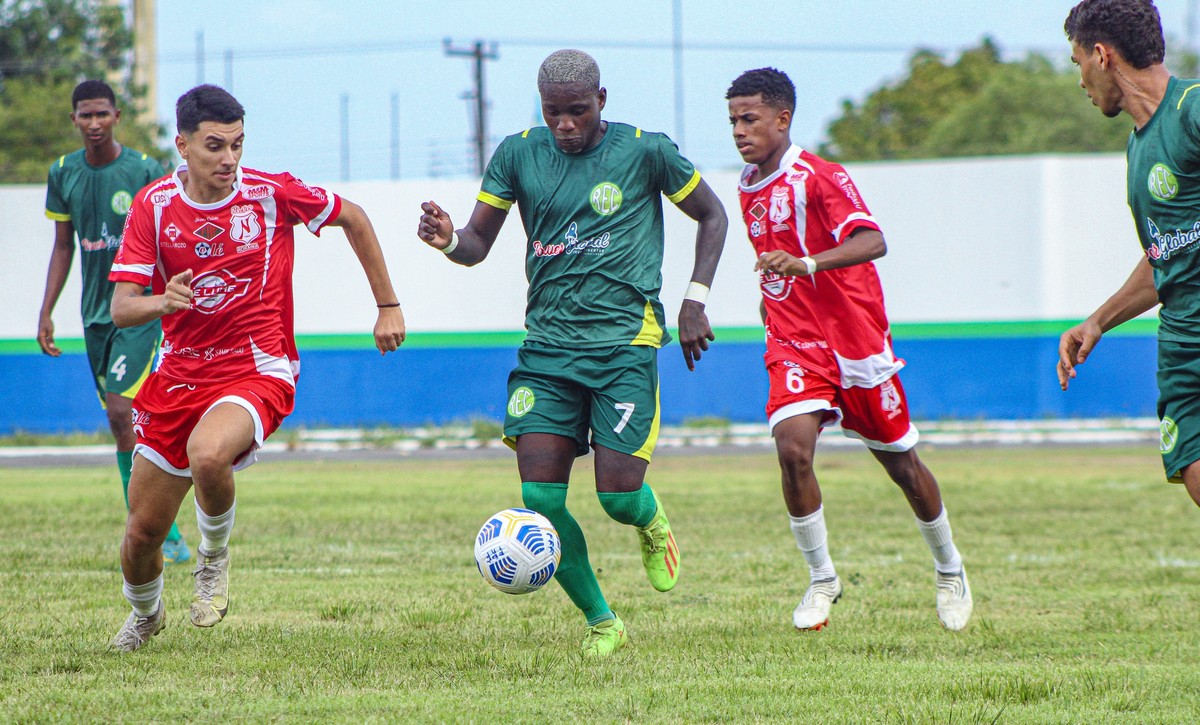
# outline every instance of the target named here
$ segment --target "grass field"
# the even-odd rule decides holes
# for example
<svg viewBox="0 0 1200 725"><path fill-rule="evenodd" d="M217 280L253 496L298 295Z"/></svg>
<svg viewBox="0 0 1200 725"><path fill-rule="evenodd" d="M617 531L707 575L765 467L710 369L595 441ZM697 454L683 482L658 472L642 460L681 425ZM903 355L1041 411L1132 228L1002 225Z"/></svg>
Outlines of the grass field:
<svg viewBox="0 0 1200 725"><path fill-rule="evenodd" d="M608 661L585 661L577 653L583 622L557 585L521 598L486 587L472 563L472 538L488 514L520 502L514 463L509 458L407 459L390 462L264 462L241 474L232 566L230 616L212 631L187 624L191 569L166 571L168 628L137 654L116 656L105 647L126 615L116 551L123 522L115 473L110 467L0 469L0 721L447 721L560 722L564 721L993 723L1183 723L1200 721L1200 552L1200 515L1181 487L1164 484L1154 449L927 449L923 456L940 479L974 589L976 616L962 634L945 632L935 618L932 562L902 498L865 451L823 451L819 459L832 552L848 589L823 633L797 633L789 617L807 582L806 568L789 532L772 454L660 455L650 471L672 517L684 558L679 587L657 594L643 578L634 532L606 519L591 491L590 458L578 463L570 505L584 528L605 594L629 626L630 645ZM190 496L180 524L195 538Z"/></svg>

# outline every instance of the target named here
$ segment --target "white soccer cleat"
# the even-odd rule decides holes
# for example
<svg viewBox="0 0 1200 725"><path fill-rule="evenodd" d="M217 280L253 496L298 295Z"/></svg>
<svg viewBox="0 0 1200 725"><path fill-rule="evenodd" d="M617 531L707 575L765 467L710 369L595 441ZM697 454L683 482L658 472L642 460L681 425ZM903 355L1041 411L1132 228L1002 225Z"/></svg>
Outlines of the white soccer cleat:
<svg viewBox="0 0 1200 725"><path fill-rule="evenodd" d="M198 558L197 565L193 573L195 588L195 592L190 609L190 617L192 624L198 627L211 627L222 621L228 610L229 604L228 590L229 552L227 546L214 555L208 555L197 549Z"/></svg>
<svg viewBox="0 0 1200 725"><path fill-rule="evenodd" d="M124 624L112 641L110 647L121 652L132 652L149 642L151 638L160 632L166 625L164 604L160 601L158 608L154 615L147 617L140 616L135 612L131 612Z"/></svg>
<svg viewBox="0 0 1200 725"><path fill-rule="evenodd" d="M839 576L834 578L817 581L811 583L800 603L793 612L793 623L798 630L807 631L817 631L828 625L831 606L839 600L844 590Z"/></svg>
<svg viewBox="0 0 1200 725"><path fill-rule="evenodd" d="M946 629L953 631L959 631L965 628L971 616L973 609L973 598L964 568L956 573L949 574L937 573L936 579L937 595L936 601L939 620Z"/></svg>

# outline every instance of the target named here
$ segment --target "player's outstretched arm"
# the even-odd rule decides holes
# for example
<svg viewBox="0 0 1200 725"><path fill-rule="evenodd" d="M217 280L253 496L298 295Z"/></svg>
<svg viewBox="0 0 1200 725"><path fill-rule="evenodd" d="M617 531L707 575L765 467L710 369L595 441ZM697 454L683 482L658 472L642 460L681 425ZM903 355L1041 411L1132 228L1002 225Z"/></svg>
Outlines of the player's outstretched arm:
<svg viewBox="0 0 1200 725"><path fill-rule="evenodd" d="M1056 366L1057 379L1063 391L1067 390L1071 379L1076 377L1076 367L1084 363L1104 333L1153 308L1159 301L1153 277L1153 268L1144 257L1138 263L1122 287L1084 321L1064 332L1060 338L1058 362Z"/></svg>
<svg viewBox="0 0 1200 725"><path fill-rule="evenodd" d="M55 221L55 239L47 274L45 290L39 316L37 340L43 353L55 357L61 356L61 351L56 345L54 339L54 325L52 319L53 310L65 285L74 256L74 228L72 222Z"/></svg>
<svg viewBox="0 0 1200 725"><path fill-rule="evenodd" d="M807 258L813 263L811 268L805 261L781 250L777 250L761 255L756 264L755 271L766 271L788 276L804 276L819 270L835 269L857 265L872 261L885 255L887 251L885 239L880 231L864 227L854 231L840 244L830 249Z"/></svg>
<svg viewBox="0 0 1200 725"><path fill-rule="evenodd" d="M122 328L140 325L159 319L166 315L191 308L193 296L191 286L193 271L189 269L174 276L168 282L162 295L144 296L145 287L139 284L128 282L117 282L111 303L110 310L115 325Z"/></svg>
<svg viewBox="0 0 1200 725"><path fill-rule="evenodd" d="M428 245L445 253L451 261L464 266L472 266L484 260L495 242L507 216L507 212L482 202L477 202L467 226L456 231L448 213L433 201L421 203L422 214L418 224L417 236Z"/></svg>
<svg viewBox="0 0 1200 725"><path fill-rule="evenodd" d="M679 340L688 370L695 370L695 364L715 337L705 311L705 298L715 276L716 269L724 246L728 223L728 219L722 204L705 181L701 179L696 188L678 203L678 208L698 223L694 266L689 289L680 308L678 329Z"/></svg>
<svg viewBox="0 0 1200 725"><path fill-rule="evenodd" d="M342 228L365 273L378 308L377 319L373 331L376 345L382 354L397 350L406 337L405 320L392 284L383 253L376 234L369 218L361 207L343 197L340 213L328 224Z"/></svg>

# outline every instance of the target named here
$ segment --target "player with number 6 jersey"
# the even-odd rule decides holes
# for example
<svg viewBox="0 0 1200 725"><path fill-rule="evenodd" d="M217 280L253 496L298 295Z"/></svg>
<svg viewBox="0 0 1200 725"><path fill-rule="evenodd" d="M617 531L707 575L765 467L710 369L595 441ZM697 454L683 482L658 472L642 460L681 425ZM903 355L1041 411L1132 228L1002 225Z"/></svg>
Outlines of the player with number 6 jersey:
<svg viewBox="0 0 1200 725"><path fill-rule="evenodd" d="M917 429L910 423L907 401L897 373L905 365L893 352L881 285L872 260L887 253L881 230L845 169L791 144L790 125L796 102L795 88L787 75L771 67L743 72L726 93L735 144L747 164L739 184L740 204L750 240L756 251L767 347L765 358L769 381L768 420L779 453L784 497L794 535L809 567L809 584L792 617L799 630L819 630L828 624L831 607L843 594L843 585L829 554L820 488L812 464L820 429L840 422L847 435L861 439L906 496L934 560L937 616L948 630L962 630L972 613L973 600L935 477L916 455Z"/></svg>

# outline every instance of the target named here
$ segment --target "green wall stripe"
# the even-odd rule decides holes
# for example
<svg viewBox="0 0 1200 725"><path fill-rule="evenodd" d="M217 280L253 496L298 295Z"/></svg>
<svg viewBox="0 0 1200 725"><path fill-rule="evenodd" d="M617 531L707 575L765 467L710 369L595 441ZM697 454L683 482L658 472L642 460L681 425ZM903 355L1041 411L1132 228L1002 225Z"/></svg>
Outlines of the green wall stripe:
<svg viewBox="0 0 1200 725"><path fill-rule="evenodd" d="M896 340L917 339L966 339L1032 337L1057 337L1077 320L1047 320L1043 321L1007 321L928 323L896 323L891 327ZM477 348L516 347L524 340L524 331L474 332L428 332L410 331L403 348ZM365 349L374 347L371 334L329 334L325 335L297 335L299 350L328 350ZM724 327L713 330L718 342L750 343L764 340L761 326L745 327ZM1157 319L1135 319L1109 332L1109 336L1154 336L1157 331ZM41 350L34 339L0 339L0 354L38 354ZM55 341L64 353L84 353L83 338L64 338Z"/></svg>

